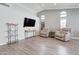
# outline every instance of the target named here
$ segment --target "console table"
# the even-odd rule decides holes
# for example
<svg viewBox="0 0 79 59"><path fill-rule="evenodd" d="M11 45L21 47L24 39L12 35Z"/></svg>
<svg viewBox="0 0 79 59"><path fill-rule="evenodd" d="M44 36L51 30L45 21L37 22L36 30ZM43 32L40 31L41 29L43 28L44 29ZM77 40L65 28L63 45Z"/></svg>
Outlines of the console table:
<svg viewBox="0 0 79 59"><path fill-rule="evenodd" d="M35 30L25 30L24 35L25 33L25 39L28 39L29 37L29 33L32 32L34 37L35 35Z"/></svg>

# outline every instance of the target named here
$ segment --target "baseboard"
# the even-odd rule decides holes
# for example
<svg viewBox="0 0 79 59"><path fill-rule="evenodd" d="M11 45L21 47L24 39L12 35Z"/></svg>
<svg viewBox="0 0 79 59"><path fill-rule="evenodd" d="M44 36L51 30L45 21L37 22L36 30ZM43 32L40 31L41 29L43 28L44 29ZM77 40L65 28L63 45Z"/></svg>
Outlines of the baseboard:
<svg viewBox="0 0 79 59"><path fill-rule="evenodd" d="M79 39L78 37L71 37L71 39Z"/></svg>
<svg viewBox="0 0 79 59"><path fill-rule="evenodd" d="M7 42L0 44L0 45L6 45L6 44L9 44ZM29 36L28 39L36 36ZM24 40L26 38L20 39L18 41ZM38 35L35 35L38 36ZM27 38L26 39L27 39Z"/></svg>
<svg viewBox="0 0 79 59"><path fill-rule="evenodd" d="M78 37L71 37L71 39L79 39ZM1 44L0 45L6 45L8 43L6 42ZM30 36L29 38L28 36L28 39L33 37L35 36ZM24 39L19 39L19 41L22 40ZM38 35L37 35L36 36L40 36Z"/></svg>
<svg viewBox="0 0 79 59"><path fill-rule="evenodd" d="M6 42L1 44L0 45L6 45L7 43Z"/></svg>
<svg viewBox="0 0 79 59"><path fill-rule="evenodd" d="M34 36L30 36L27 38L25 39L27 39L38 36L38 35Z"/></svg>

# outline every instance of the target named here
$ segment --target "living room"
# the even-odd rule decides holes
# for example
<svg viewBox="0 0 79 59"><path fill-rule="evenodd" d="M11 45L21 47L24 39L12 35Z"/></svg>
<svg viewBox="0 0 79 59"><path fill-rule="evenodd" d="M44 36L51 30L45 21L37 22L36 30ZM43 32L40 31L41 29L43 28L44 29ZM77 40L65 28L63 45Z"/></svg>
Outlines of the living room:
<svg viewBox="0 0 79 59"><path fill-rule="evenodd" d="M3 55L77 55L79 54L78 50L79 52L78 44L79 46L79 30L78 25L79 25L78 21L79 23L78 17L79 19L79 3L0 3L0 54ZM16 30L18 31L17 34L16 33L16 31L13 31L15 35L14 36L13 38L13 34L11 39L11 30L8 26L17 26L17 29ZM26 24L31 22L31 21L35 21L33 25L33 23L29 24ZM24 21L25 19L26 21L26 22ZM16 29L14 27L12 28ZM25 22L25 26L24 24Z"/></svg>

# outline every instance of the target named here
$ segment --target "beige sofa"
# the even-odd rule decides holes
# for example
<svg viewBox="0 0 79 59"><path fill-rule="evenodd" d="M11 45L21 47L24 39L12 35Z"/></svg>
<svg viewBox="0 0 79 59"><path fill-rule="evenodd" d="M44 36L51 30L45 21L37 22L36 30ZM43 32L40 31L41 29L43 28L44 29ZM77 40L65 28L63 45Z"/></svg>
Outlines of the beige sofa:
<svg viewBox="0 0 79 59"><path fill-rule="evenodd" d="M55 34L55 38L63 41L69 41L70 40L70 36L71 30L70 28L63 28L61 29L56 31Z"/></svg>

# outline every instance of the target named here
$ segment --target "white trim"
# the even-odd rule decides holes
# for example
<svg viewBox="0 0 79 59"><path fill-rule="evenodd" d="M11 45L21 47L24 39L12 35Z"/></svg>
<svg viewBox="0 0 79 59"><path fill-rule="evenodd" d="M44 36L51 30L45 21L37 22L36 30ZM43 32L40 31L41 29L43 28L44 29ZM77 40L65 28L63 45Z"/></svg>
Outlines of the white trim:
<svg viewBox="0 0 79 59"><path fill-rule="evenodd" d="M7 43L6 42L1 44L0 43L0 47L2 45L6 45Z"/></svg>
<svg viewBox="0 0 79 59"><path fill-rule="evenodd" d="M71 37L71 39L79 39L78 37Z"/></svg>

